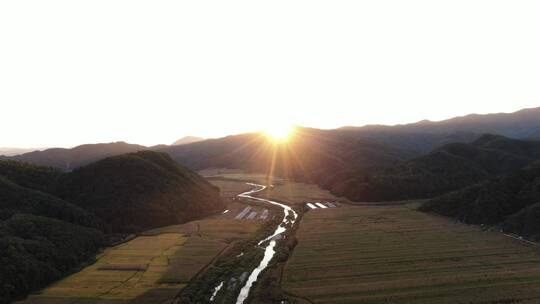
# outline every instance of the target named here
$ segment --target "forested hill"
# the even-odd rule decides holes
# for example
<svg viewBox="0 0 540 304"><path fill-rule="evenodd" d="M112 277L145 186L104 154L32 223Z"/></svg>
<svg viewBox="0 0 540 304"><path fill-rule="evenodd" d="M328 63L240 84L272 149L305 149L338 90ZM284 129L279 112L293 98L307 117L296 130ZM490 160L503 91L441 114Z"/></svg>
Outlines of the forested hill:
<svg viewBox="0 0 540 304"><path fill-rule="evenodd" d="M14 161L0 161L0 260L0 303L9 303L11 299L26 294L62 277L73 268L92 258L100 248L106 244L107 234L130 233L165 225L180 223L190 219L206 216L223 210L224 204L220 198L218 189L196 174L178 165L166 154L147 151L111 157L83 167L68 174L58 170Z"/></svg>
<svg viewBox="0 0 540 304"><path fill-rule="evenodd" d="M449 144L436 149L427 155L408 161L394 167L358 174L340 183L336 183L330 188L333 192L358 201L376 201L399 200L419 198L429 198L470 185L497 175L511 172L522 168L540 158L540 141L518 140L496 135L485 135L470 144L460 143Z"/></svg>
<svg viewBox="0 0 540 304"><path fill-rule="evenodd" d="M219 196L219 189L208 182L197 174L175 163L167 154L147 151L111 157L75 170L61 177L56 191L58 196L75 204L97 215L108 223L113 231L128 232L179 223L221 211L225 207Z"/></svg>
<svg viewBox="0 0 540 304"><path fill-rule="evenodd" d="M425 203L419 210L433 212L454 218L467 223L476 224L501 225L505 231L540 240L540 162L537 162L526 168L510 174L506 174L436 198Z"/></svg>
<svg viewBox="0 0 540 304"><path fill-rule="evenodd" d="M92 213L47 192L55 189L57 179L61 173L55 170L14 162L0 162L0 304L9 303L13 298L27 294L31 291L38 289L55 280L59 279L73 268L90 259L105 243L104 222Z"/></svg>
<svg viewBox="0 0 540 304"><path fill-rule="evenodd" d="M13 160L26 162L42 166L47 166L57 168L63 171L70 171L74 169L108 157L122 154L135 152L148 149L145 146L130 144L123 142L116 142L112 143L92 144L81 145L70 149L64 148L53 148L41 151L35 151L9 157L1 157L5 160Z"/></svg>

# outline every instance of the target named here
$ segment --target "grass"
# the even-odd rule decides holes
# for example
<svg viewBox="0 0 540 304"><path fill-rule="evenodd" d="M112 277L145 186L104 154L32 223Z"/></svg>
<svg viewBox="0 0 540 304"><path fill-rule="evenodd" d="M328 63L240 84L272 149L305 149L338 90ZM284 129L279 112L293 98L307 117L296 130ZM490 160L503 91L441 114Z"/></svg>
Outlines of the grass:
<svg viewBox="0 0 540 304"><path fill-rule="evenodd" d="M454 223L443 218L417 212L409 205L365 206L352 206L342 205L342 208L309 211L304 217L296 236L299 242L285 268L282 280L282 288L289 293L308 299L314 303L405 303L409 304L440 303L540 303L540 248L530 247L492 231L483 231L477 227Z"/></svg>

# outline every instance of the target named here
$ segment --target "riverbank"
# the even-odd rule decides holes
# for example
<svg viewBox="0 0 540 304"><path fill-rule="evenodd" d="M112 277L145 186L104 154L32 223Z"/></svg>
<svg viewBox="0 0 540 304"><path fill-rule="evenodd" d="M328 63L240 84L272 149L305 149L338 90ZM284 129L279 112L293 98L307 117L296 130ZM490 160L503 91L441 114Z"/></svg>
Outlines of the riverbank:
<svg viewBox="0 0 540 304"><path fill-rule="evenodd" d="M244 303L250 296L252 287L256 284L261 274L270 266L274 265L276 260L283 260L289 248L286 244L290 238L290 232L298 218L298 213L290 207L284 204L255 196L266 188L267 186L251 183L252 189L237 196L246 203L266 204L279 215L266 222L253 238L247 241L237 244L225 255L221 257L218 261L199 278L193 282L180 295L181 303L203 303L207 301L218 303Z"/></svg>

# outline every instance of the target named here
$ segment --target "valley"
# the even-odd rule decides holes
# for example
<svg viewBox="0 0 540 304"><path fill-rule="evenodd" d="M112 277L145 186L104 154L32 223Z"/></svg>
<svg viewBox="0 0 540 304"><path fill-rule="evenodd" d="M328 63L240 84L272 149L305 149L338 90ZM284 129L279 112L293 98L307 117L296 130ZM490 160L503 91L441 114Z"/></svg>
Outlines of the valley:
<svg viewBox="0 0 540 304"><path fill-rule="evenodd" d="M209 301L213 303L256 303L261 302L270 303L289 299L279 288L279 278L274 276L274 269L279 268L281 263L286 260L296 244L294 233L305 207L302 197L309 196L326 200L332 200L337 199L329 193L313 185L288 181L280 178L273 178L258 174L249 174L234 170L201 171L214 184L220 187L222 193L248 207L228 211L227 216L237 219L254 219L246 214L263 214L268 219L260 231L255 234L251 240L243 242L220 257L207 272L196 278L180 296L180 303L205 303ZM269 284L274 285L276 289L268 288ZM246 185L251 188L246 191Z"/></svg>
<svg viewBox="0 0 540 304"><path fill-rule="evenodd" d="M530 243L509 237L497 230L463 224L439 216L416 211L422 202L354 203L336 197L313 185L292 182L277 178L273 180L275 185L259 195L286 202L301 212L298 223L287 238L293 238L295 244L282 256L278 255L259 279L249 298L249 303L343 303L536 303L540 300L540 291L537 287L540 280L540 248ZM208 175L213 184L219 185L224 193L238 193L246 190L245 182L262 182L269 179L263 175L247 174L232 170L222 170ZM227 297L227 285L230 280L218 276L206 293L209 298L214 295L212 303L236 303L234 296ZM338 208L306 208L306 201L334 201ZM229 274L229 269L224 268L221 273Z"/></svg>
<svg viewBox="0 0 540 304"><path fill-rule="evenodd" d="M276 303L283 300L290 303L537 303L540 299L540 290L536 287L540 281L540 248L530 243L509 237L497 230L463 224L439 216L416 211L422 202L411 201L382 203L353 203L336 197L313 185L291 182L281 179L274 179L275 186L260 194L261 197L278 197L292 206L304 207L293 237L297 243L285 260L274 261L261 278L249 303ZM246 190L241 182L263 182L267 177L222 169L222 172L212 172L210 180L224 189ZM307 201L335 201L339 208L315 209L304 208ZM216 303L235 303L217 299Z"/></svg>
<svg viewBox="0 0 540 304"><path fill-rule="evenodd" d="M0 147L0 304L540 304L540 41L535 38L540 27L540 1L128 1L27 1L0 1L0 100L2 105Z"/></svg>
<svg viewBox="0 0 540 304"><path fill-rule="evenodd" d="M427 303L534 303L538 298L533 286L538 280L538 249L532 241L540 240L539 215L540 141L489 134L410 133L394 143L379 141L403 135L403 126L371 133L372 128L326 130L298 127L283 140L262 133L249 133L170 146L147 147L119 142L29 153L0 160L0 250L2 261L0 298L5 304L31 295L20 303L174 303ZM406 148L423 142L427 145L418 151ZM419 151L441 143L427 154ZM535 110L507 114L515 117Z"/></svg>
<svg viewBox="0 0 540 304"><path fill-rule="evenodd" d="M208 301L217 283L215 277L211 283L206 282L205 274L210 274L223 258L233 258L243 265L225 273L228 279L223 290L228 292L215 295L215 302L238 296L238 291L244 286L244 301L250 294L252 284L247 284L250 274L260 262L261 252L258 245L274 247L283 231L276 228L283 219L283 207L271 204L267 201L247 194L251 192L267 197L271 196L270 192L275 192L277 197L289 199L293 205L302 206L303 196L309 196L313 198L334 199L331 195L313 185L294 183L281 179L274 179L276 186L262 193L263 187L247 183L252 182L268 183L267 177L259 174L234 173L230 170L220 170L225 173L208 179L221 188L223 198L227 201L226 210L200 220L143 231L121 244L106 249L96 256L95 262L51 285L30 295L27 299L15 303L28 304L32 303L43 304L108 303L113 304L138 303L196 303L182 300L190 291L188 286L195 286L204 299ZM254 275L250 283L257 283L260 275ZM196 285L202 278L205 288ZM273 256L267 256L266 263L270 262ZM240 193L245 193L242 200L238 198ZM264 274L264 266L257 273ZM284 221L283 227L289 225ZM267 238L273 233L273 238Z"/></svg>
<svg viewBox="0 0 540 304"><path fill-rule="evenodd" d="M222 197L227 203L224 211L200 220L148 230L122 244L107 249L97 257L96 262L17 303L58 304L197 303L355 303L536 303L540 298L540 248L490 229L458 223L442 217L416 211L422 202L356 203L337 197L315 185L231 169L201 170L201 175L220 189ZM284 218L284 207L272 203L285 204L291 207Z"/></svg>

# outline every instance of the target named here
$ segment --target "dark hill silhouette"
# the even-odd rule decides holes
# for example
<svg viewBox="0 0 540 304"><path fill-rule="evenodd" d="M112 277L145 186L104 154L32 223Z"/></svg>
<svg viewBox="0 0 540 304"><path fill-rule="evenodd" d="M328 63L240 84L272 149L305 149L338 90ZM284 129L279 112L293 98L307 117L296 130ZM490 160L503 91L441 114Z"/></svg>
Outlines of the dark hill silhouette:
<svg viewBox="0 0 540 304"><path fill-rule="evenodd" d="M81 145L71 149L59 148L53 148L41 151L35 151L11 157L3 157L3 159L14 160L32 163L37 165L54 167L66 171L70 171L74 169L91 163L107 157L148 149L146 147L138 145L128 144L124 142L115 142L111 143L91 144Z"/></svg>
<svg viewBox="0 0 540 304"><path fill-rule="evenodd" d="M359 174L333 186L332 191L357 201L376 201L399 200L421 198L429 198L470 185L500 174L507 173L520 169L540 158L540 142L514 139L493 135L485 135L471 144L459 143L445 145L424 156L403 163L394 167Z"/></svg>
<svg viewBox="0 0 540 304"><path fill-rule="evenodd" d="M178 165L166 154L148 151L143 151L108 158L67 173L54 169L13 161L0 161L0 261L0 303L8 303L14 298L24 295L66 275L71 269L92 258L113 234L130 233L169 224L174 224L201 217L223 210L224 205L219 196L219 190L197 174Z"/></svg>
<svg viewBox="0 0 540 304"><path fill-rule="evenodd" d="M49 193L53 193L57 184L58 180L63 174L60 170L50 167L45 167L17 161L0 161L0 176L8 179L14 183L24 187Z"/></svg>
<svg viewBox="0 0 540 304"><path fill-rule="evenodd" d="M60 279L82 263L92 259L104 242L103 233L96 229L86 227L49 217L37 216L32 214L18 213L5 220L1 220L0 231L0 258L2 262L0 266L0 303L10 303L14 298L22 296L45 286L53 281Z"/></svg>
<svg viewBox="0 0 540 304"><path fill-rule="evenodd" d="M140 152L111 157L77 169L61 177L57 190L58 196L96 214L111 226L112 231L119 232L131 232L156 227L180 223L214 213L224 209L224 205L219 196L219 189L213 186L200 176L184 168L176 163L166 154L149 151Z"/></svg>
<svg viewBox="0 0 540 304"><path fill-rule="evenodd" d="M509 174L505 174L481 183L476 184L460 190L449 193L426 202L419 210L433 212L458 219L464 222L474 224L501 225L505 231L510 232L540 240L540 163L538 162L526 168Z"/></svg>
<svg viewBox="0 0 540 304"><path fill-rule="evenodd" d="M0 220L7 220L18 213L30 214L58 219L64 221L79 225L103 230L104 226L103 221L98 218L93 214L53 195L21 186L0 175Z"/></svg>
<svg viewBox="0 0 540 304"><path fill-rule="evenodd" d="M390 127L386 126L376 127L367 126L369 127L349 128L345 128L334 130L337 133L354 140L363 140L399 148L407 150L414 153L418 156L427 153L440 146L451 143L468 143L473 141L479 137L483 133L461 132L439 132L431 133L427 131L402 130L398 127Z"/></svg>
<svg viewBox="0 0 540 304"><path fill-rule="evenodd" d="M375 166L389 166L401 160L410 158L413 154L407 151L363 140L353 140L330 131L306 128L297 128L295 133L289 141L284 143L276 143L263 134L254 133L231 136L219 139L212 139L187 145L162 147L161 150L167 153L178 162L196 170L214 167L240 168L250 171L266 172L293 178L318 182L326 179L344 170L368 168Z"/></svg>
<svg viewBox="0 0 540 304"><path fill-rule="evenodd" d="M13 161L0 161L0 261L0 303L10 303L10 299L26 294L62 277L73 268L93 257L100 247L104 245L103 221L91 213L44 191L53 191L59 178L62 173L53 169L34 166Z"/></svg>
<svg viewBox="0 0 540 304"><path fill-rule="evenodd" d="M3 180L4 189L17 190L26 193L19 199L11 199L10 203L16 204L24 199L32 200L37 202L59 198L92 212L111 226L111 232L132 232L159 226L178 223L217 212L225 208L219 196L219 190L197 174L177 164L167 154L150 151L139 151L139 152L110 157L66 173L47 167L42 167L15 161L0 161L0 176ZM58 199L55 204L61 204Z"/></svg>

